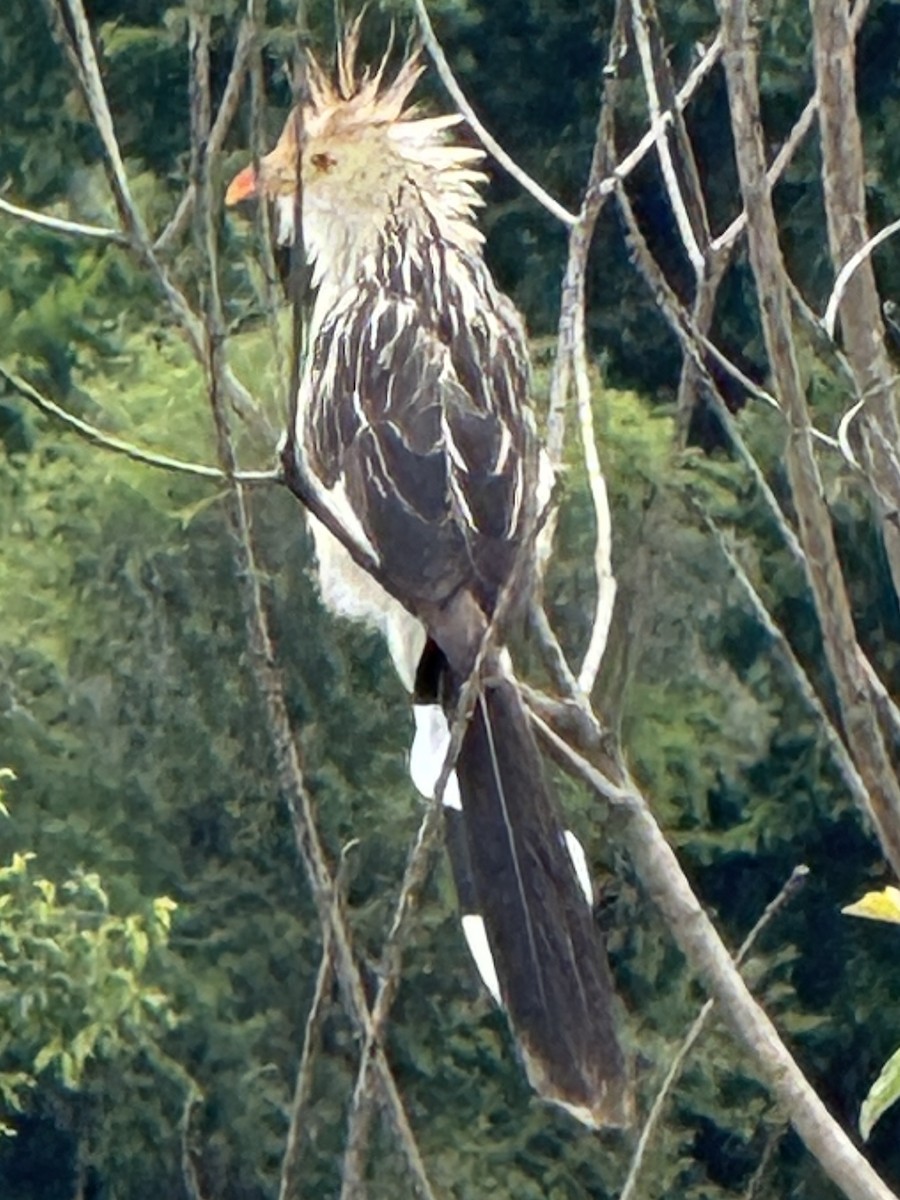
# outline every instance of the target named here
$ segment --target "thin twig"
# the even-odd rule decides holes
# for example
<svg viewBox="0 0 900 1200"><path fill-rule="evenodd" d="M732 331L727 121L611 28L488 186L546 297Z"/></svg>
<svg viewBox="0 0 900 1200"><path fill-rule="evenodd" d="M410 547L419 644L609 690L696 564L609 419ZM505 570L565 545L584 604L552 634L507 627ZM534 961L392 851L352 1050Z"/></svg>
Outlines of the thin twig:
<svg viewBox="0 0 900 1200"><path fill-rule="evenodd" d="M128 240L120 230L65 220L18 206L0 197L0 210L20 220L61 233L74 236L83 237L124 245L128 245Z"/></svg>
<svg viewBox="0 0 900 1200"><path fill-rule="evenodd" d="M423 40L438 74L455 104L486 149L503 168L531 195L548 211L564 224L571 227L577 222L578 217L567 210L518 165L492 136L476 115L455 77L434 31L424 0L413 0L422 33Z"/></svg>
<svg viewBox="0 0 900 1200"><path fill-rule="evenodd" d="M783 1121L770 1129L757 1165L748 1183L741 1200L760 1200L763 1195L762 1185L780 1142L787 1131L787 1123Z"/></svg>
<svg viewBox="0 0 900 1200"><path fill-rule="evenodd" d="M288 1131L285 1142L277 1200L289 1200L296 1191L299 1180L300 1153L305 1121L308 1113L312 1093L315 1050L333 978L333 966L330 929L326 927L320 963L304 1029L303 1044L294 1087Z"/></svg>
<svg viewBox="0 0 900 1200"><path fill-rule="evenodd" d="M651 122L650 131L654 137L662 175L683 246L693 267L697 279L701 278L705 269L705 257L698 243L684 200L669 145L666 126L662 122L662 112L656 79L654 59L650 43L648 21L641 0L632 0L632 28L639 55Z"/></svg>
<svg viewBox="0 0 900 1200"><path fill-rule="evenodd" d="M248 15L240 24L231 67L217 112L208 134L207 155L213 163L218 159L237 110L250 54L256 42L256 24ZM165 253L180 240L190 221L196 197L195 185L191 179L181 197L172 218L156 239L154 249L159 253Z"/></svg>
<svg viewBox="0 0 900 1200"><path fill-rule="evenodd" d="M817 90L808 101L784 143L769 166L766 176L769 185L773 186L780 179L812 125L819 106L819 95ZM727 246L731 246L744 231L747 225L747 212L743 208L741 212L712 243L712 251L717 252ZM857 0L850 17L850 27L854 37L858 34L869 8L870 0Z"/></svg>
<svg viewBox="0 0 900 1200"><path fill-rule="evenodd" d="M840 775L857 806L868 815L870 811L870 801L867 790L851 755L841 736L831 720L808 675L797 658L789 641L774 619L721 530L707 514L702 512L701 516L749 601L754 614L776 646L800 693L814 715L824 735Z"/></svg>
<svg viewBox="0 0 900 1200"><path fill-rule="evenodd" d="M578 674L578 687L584 695L590 695L596 681L608 641L617 587L612 570L612 529L608 493L599 458L594 430L591 392L586 363L583 322L579 321L580 329L576 336L573 359L575 387L581 444L595 518L594 571L596 583L595 610L589 640Z"/></svg>
<svg viewBox="0 0 900 1200"><path fill-rule="evenodd" d="M651 290L660 310L678 339L684 353L689 355L712 393L718 397L719 390L704 361L702 351L706 352L753 397L761 400L778 412L783 411L776 397L751 379L706 336L697 328L693 316L681 302L665 278L650 250L637 222L625 189L620 189L617 198L634 255L635 263ZM810 436L831 449L840 450L837 439L810 425Z"/></svg>
<svg viewBox="0 0 900 1200"><path fill-rule="evenodd" d="M285 394L280 399L286 414L290 408L291 373L278 318L278 291L280 284L274 251L274 241L269 204L263 201L255 205L254 218L257 245L260 251L262 267L262 301L272 346L276 378L284 381ZM250 87L250 144L254 171L258 176L260 159L264 150L265 89L262 53L257 29L262 15L257 10L264 7L262 0L248 0L248 19L251 23L253 51L249 63Z"/></svg>
<svg viewBox="0 0 900 1200"><path fill-rule="evenodd" d="M92 121L101 141L108 177L124 232L134 254L149 270L184 334L195 357L203 366L206 343L203 325L160 261L131 191L94 48L90 27L81 0L44 0L57 39L64 47L76 72ZM246 422L269 441L274 441L273 432L250 394L223 363L222 385L230 403Z"/></svg>
<svg viewBox="0 0 900 1200"><path fill-rule="evenodd" d="M829 337L834 337L837 314L849 281L862 263L866 261L877 247L900 230L900 218L889 224L871 237L859 248L843 266L837 276L827 303L822 323Z"/></svg>
<svg viewBox="0 0 900 1200"><path fill-rule="evenodd" d="M204 1200L204 1198L196 1168L194 1164L190 1143L190 1127L193 1110L202 1098L202 1094L195 1086L191 1085L186 1096L179 1127L181 1144L181 1162L182 1178L189 1200Z"/></svg>
<svg viewBox="0 0 900 1200"><path fill-rule="evenodd" d="M715 1007L716 1001L709 997L705 1002L673 1058L644 1123L632 1156L619 1200L634 1200L642 1164L651 1139L658 1125L670 1094L692 1050L699 1040ZM798 893L809 874L809 868L804 865L797 865L775 898L769 903L742 943L734 959L735 968L741 967L761 934L777 915Z"/></svg>
<svg viewBox="0 0 900 1200"><path fill-rule="evenodd" d="M217 249L209 179L209 164L202 152L203 132L193 121L198 166L196 216L197 233L208 268L205 326L207 344L203 359L209 366L209 399L222 467L229 481L228 511L232 529L236 574L244 609L254 679L264 703L282 790L287 803L297 848L311 887L323 935L328 929L333 942L336 972L347 1010L362 1036L370 1038L371 1018L363 984L353 953L350 933L340 905L335 903L335 883L325 857L305 783L300 757L289 719L281 677L263 603L249 517L242 486L236 479L237 467L228 411L220 391L224 329L218 290ZM395 1081L380 1044L374 1044L373 1059L392 1124L407 1161L415 1189L426 1200L435 1200L420 1152Z"/></svg>
<svg viewBox="0 0 900 1200"><path fill-rule="evenodd" d="M630 152L622 158L614 170L602 179L599 185L601 194L610 196L624 182L654 147L658 139L673 120L675 112L682 113L710 73L720 61L722 53L722 40L719 32L704 53L677 93L674 109L660 113L657 127L646 132Z"/></svg>
<svg viewBox="0 0 900 1200"><path fill-rule="evenodd" d="M334 974L332 934L330 925L323 929L323 943L319 968L304 1028L304 1038L295 1083L288 1129L282 1161L278 1200L291 1200L299 1183L300 1150L312 1092L316 1049ZM349 853L358 843L354 840L343 848L334 888L334 904L342 905L346 883L346 870Z"/></svg>
<svg viewBox="0 0 900 1200"><path fill-rule="evenodd" d="M607 82L598 119L590 168L578 221L570 233L566 268L563 281L557 340L557 353L552 380L547 426L547 452L552 468L558 469L562 459L568 398L573 384L582 452L594 513L594 567L596 594L591 631L576 683L585 698L592 690L605 652L615 602L616 586L611 564L612 534L608 495L597 450L585 336L586 272L594 231L605 201L599 184L614 155L614 119L616 67L624 51L629 0L617 0L604 75Z"/></svg>
<svg viewBox="0 0 900 1200"><path fill-rule="evenodd" d="M226 477L221 468L182 460L147 450L102 431L66 410L38 391L29 383L0 364L0 377L21 396L41 411L69 426L88 442L142 464L195 477L224 481ZM268 470L238 472L237 477L243 485L275 484L284 483L280 469L273 468Z"/></svg>

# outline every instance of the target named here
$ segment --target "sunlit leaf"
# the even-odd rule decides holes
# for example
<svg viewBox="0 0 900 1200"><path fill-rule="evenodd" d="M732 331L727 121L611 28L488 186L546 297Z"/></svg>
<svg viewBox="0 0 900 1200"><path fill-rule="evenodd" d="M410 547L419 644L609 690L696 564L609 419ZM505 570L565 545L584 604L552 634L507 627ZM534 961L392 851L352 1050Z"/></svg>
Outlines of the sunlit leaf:
<svg viewBox="0 0 900 1200"><path fill-rule="evenodd" d="M900 889L893 886L887 886L883 891L866 893L861 899L853 904L844 907L841 911L847 915L900 924Z"/></svg>
<svg viewBox="0 0 900 1200"><path fill-rule="evenodd" d="M861 1108L859 1122L860 1133L864 1140L867 1140L875 1124L889 1107L894 1104L900 1094L900 1048L886 1063L870 1090Z"/></svg>

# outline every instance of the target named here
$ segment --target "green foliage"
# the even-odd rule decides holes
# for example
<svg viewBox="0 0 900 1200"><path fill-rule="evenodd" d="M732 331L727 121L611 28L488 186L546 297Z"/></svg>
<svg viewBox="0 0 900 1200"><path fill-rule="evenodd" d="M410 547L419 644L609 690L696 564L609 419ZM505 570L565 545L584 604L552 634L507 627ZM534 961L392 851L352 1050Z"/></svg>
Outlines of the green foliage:
<svg viewBox="0 0 900 1200"><path fill-rule="evenodd" d="M174 1014L168 996L147 981L149 960L166 946L174 903L165 896L154 899L145 912L118 916L110 910L109 898L97 873L76 873L59 884L35 873L33 852L15 852L0 872L0 1073L0 1134L15 1134L14 1114L23 1112L33 1091L52 1083L73 1092L82 1089L86 1073L97 1059L120 1067L142 1052L152 1060L159 1057L156 1047L165 1031L173 1026ZM11 770L1 774L12 779Z"/></svg>
<svg viewBox="0 0 900 1200"><path fill-rule="evenodd" d="M16 1138L0 1146L0 1192L11 1200L57 1200L80 1169L98 1193L142 1200L182 1194L180 1123L188 1082L199 1090L189 1134L204 1196L258 1200L275 1194L299 1045L321 951L318 925L292 849L258 697L252 688L229 534L216 488L104 455L0 395L0 758L20 776L14 822L0 822L0 859L8 863L1 934L30 949L7 960L18 996L34 996L24 1016L0 1006L2 1096ZM675 455L669 402L678 356L648 293L631 268L611 205L600 226L589 286L591 335L606 360L595 381L595 421L613 509L619 605L598 699L697 887L732 945L739 941L801 857L812 869L809 885L757 951L751 979L836 1111L852 1112L895 1042L895 944L852 937L836 908L875 864L871 845L837 778L819 727L696 513L715 517L816 681L822 682L820 645L804 582L740 466L725 456ZM441 864L419 917L387 1046L437 1193L466 1200L505 1196L599 1200L619 1190L630 1150L625 1138L594 1139L529 1094L503 1021L479 991L457 929L451 885ZM321 613L297 505L281 493L254 491L250 502L264 591L312 794L331 858L353 838L347 910L367 971L373 974L420 809L403 770L409 714L377 638ZM215 456L202 380L153 289L123 251L62 238L0 218L0 355L82 416L128 440L209 463ZM611 4L597 17L583 5L442 0L432 12L462 82L501 142L572 207L586 173ZM13 198L77 220L115 222L94 138L69 73L35 6L15 0L0 11L0 176ZM91 10L130 179L151 230L163 228L187 180L185 6L98 0ZM569 780L559 792L604 884L603 910L644 1112L702 998L616 845L615 820ZM643 1196L714 1200L743 1194L780 1119L727 1034L717 1030L697 1049L646 1164ZM540 332L555 320L562 246L560 230L497 171L486 215L492 264ZM358 1045L336 1002L328 1011L305 1144L303 1197L334 1196ZM548 610L574 660L587 642L594 603L592 508L576 449L565 469L558 551L547 586ZM869 649L894 672L900 640L865 502L837 471L826 472L855 608ZM228 314L250 331L229 341L229 359L278 425L283 378L260 328L258 271L240 260L250 234L227 216L221 226ZM897 42L896 6L876 6L860 58L873 212L897 211L895 91L887 71L866 74ZM765 130L779 141L809 92L807 11L788 0L771 0L766 25ZM803 153L777 195L791 270L813 297L825 282L815 154ZM715 228L735 214L722 79L714 77L690 112ZM685 281L655 165L647 164L629 184L641 220L677 286ZM273 134L288 103L293 3L271 3L264 62ZM680 75L715 22L712 0L660 5ZM769 1167L770 1195L832 1194L789 1138ZM741 258L726 283L721 338L759 356ZM785 428L769 410L744 411L741 429L778 488ZM807 352L802 363L818 420L826 428L846 406L845 384ZM407 1194L407 1174L384 1130L370 1169L373 1200ZM220 96L241 4L212 4L214 89ZM644 127L642 85L626 60L617 135L624 149ZM886 1169L899 1170L894 1110L882 1116L872 1144ZM328 55L333 4L309 6L315 44ZM189 244L166 267L193 294L197 263ZM275 450L242 434L241 465L268 466ZM372 45L382 43L391 9L405 28L406 9L394 3L372 16ZM31 1162L62 1162L54 1179L29 1185ZM222 169L247 154L244 113ZM876 264L889 278L897 245L887 244ZM153 897L177 901L169 931ZM445 104L428 80L425 103Z"/></svg>
<svg viewBox="0 0 900 1200"><path fill-rule="evenodd" d="M875 1124L883 1115L900 1097L900 1050L897 1050L885 1064L869 1091L862 1105L859 1118L859 1130L863 1139L867 1141Z"/></svg>

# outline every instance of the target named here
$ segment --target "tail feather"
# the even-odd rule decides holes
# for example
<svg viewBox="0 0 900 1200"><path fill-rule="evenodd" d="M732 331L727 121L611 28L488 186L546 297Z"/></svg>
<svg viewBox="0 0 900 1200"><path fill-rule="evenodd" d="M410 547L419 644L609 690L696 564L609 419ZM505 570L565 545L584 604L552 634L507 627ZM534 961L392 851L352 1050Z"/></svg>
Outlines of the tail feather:
<svg viewBox="0 0 900 1200"><path fill-rule="evenodd" d="M531 1082L537 1092L594 1126L628 1124L630 1112L630 1087L625 1060L615 1035L613 987L603 945L583 895L562 827L544 779L540 755L515 686L508 679L487 684L466 733L457 766L472 881L487 934L500 991Z"/></svg>
<svg viewBox="0 0 900 1200"><path fill-rule="evenodd" d="M602 940L592 917L590 879L584 852L574 835L565 830L545 782L541 757L517 690L512 681L502 678L486 684L476 705L444 796L446 841L457 890L465 938L486 987L505 1008L532 1086L543 1098L560 1104L590 1126L624 1125L630 1122L631 1096L627 1068L615 1034L613 987ZM441 649L429 638L417 669L414 698L416 733L410 760L412 778L424 795L432 796L450 743L447 710L452 710L456 691L451 670Z"/></svg>

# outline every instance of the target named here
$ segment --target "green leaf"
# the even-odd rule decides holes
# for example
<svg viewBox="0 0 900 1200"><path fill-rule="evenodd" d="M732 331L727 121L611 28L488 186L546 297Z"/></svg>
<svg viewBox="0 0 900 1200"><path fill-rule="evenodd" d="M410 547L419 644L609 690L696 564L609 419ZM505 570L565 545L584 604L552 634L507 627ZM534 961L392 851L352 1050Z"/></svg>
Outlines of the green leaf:
<svg viewBox="0 0 900 1200"><path fill-rule="evenodd" d="M35 1057L32 1069L35 1075L39 1074L57 1058L62 1051L61 1042L55 1037L51 1042L46 1045L39 1051Z"/></svg>
<svg viewBox="0 0 900 1200"><path fill-rule="evenodd" d="M898 1049L886 1063L870 1090L861 1108L859 1122L859 1127L862 1138L867 1141L874 1126L887 1109L892 1106L900 1095L900 1049Z"/></svg>

